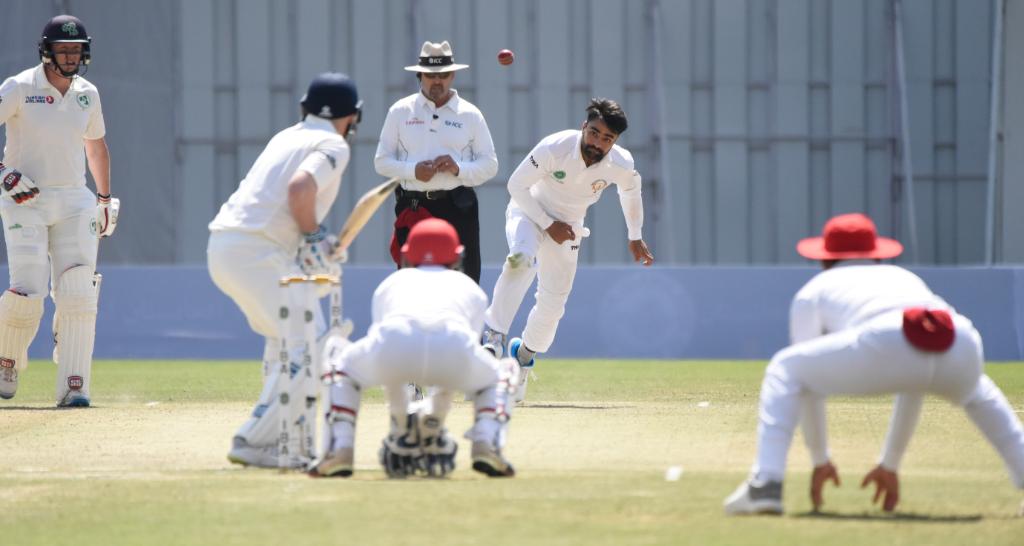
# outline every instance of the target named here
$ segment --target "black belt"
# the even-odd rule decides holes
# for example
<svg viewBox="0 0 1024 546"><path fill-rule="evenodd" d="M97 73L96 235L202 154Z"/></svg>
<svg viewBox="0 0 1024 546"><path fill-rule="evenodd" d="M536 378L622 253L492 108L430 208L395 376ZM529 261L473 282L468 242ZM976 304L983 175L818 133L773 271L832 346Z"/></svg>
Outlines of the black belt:
<svg viewBox="0 0 1024 546"><path fill-rule="evenodd" d="M447 198L449 193L452 190L430 190L423 192L406 190L399 186L395 191L397 199L404 200L438 200Z"/></svg>

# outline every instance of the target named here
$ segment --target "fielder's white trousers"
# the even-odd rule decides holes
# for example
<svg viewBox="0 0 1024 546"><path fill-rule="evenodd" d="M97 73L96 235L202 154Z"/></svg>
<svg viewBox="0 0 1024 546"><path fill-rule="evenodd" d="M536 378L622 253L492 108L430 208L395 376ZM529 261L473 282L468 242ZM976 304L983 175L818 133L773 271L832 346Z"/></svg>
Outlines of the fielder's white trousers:
<svg viewBox="0 0 1024 546"><path fill-rule="evenodd" d="M565 311L565 306L572 289L577 267L581 237L582 226L574 226L577 236L576 240L557 244L512 201L506 210L506 236L509 248L509 253L500 276L495 286L491 303L485 314L485 322L491 329L504 333L508 333L515 316L530 285L537 278L536 302L530 313L522 336L525 344L529 349L538 352L546 352L553 342L559 322Z"/></svg>
<svg viewBox="0 0 1024 546"><path fill-rule="evenodd" d="M804 394L820 397L836 395L874 395L905 392L935 394L960 406L978 383L983 363L981 339L968 319L955 315L956 340L946 353L927 353L916 350L905 339L902 332L902 312L896 311L876 318L867 324L790 346L775 354L766 370L761 391L758 434L758 453L753 472L772 479L781 480L785 472L787 454L795 428L800 418L801 398Z"/></svg>
<svg viewBox="0 0 1024 546"><path fill-rule="evenodd" d="M790 346L775 355L766 370L760 397L757 460L751 472L780 482L784 476L788 450L800 416L801 396L805 394L824 397L835 395L876 395L894 393L927 393L936 395L965 408L969 416L1004 459L1018 487L1024 487L1024 431L1005 398L995 385L983 375L983 348L980 336L967 317L954 316L956 336L953 346L946 353L928 353L912 348L902 334L902 312L896 311L879 317L862 326Z"/></svg>
<svg viewBox="0 0 1024 546"><path fill-rule="evenodd" d="M9 199L0 199L0 218L3 222L11 290L30 296L45 297L50 279L57 280L64 271L76 265L84 265L95 271L98 246L95 223L96 197L86 186L71 187L43 187L36 198L25 204L17 205Z"/></svg>

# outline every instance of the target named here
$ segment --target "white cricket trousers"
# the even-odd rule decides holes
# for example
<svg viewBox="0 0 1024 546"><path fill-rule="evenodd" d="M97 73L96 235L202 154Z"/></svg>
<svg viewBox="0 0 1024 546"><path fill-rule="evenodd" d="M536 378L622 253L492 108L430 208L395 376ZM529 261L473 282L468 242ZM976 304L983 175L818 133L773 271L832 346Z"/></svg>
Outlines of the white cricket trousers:
<svg viewBox="0 0 1024 546"><path fill-rule="evenodd" d="M981 337L968 319L958 315L953 316L956 334L953 346L945 353L926 353L913 348L902 334L902 311L896 311L877 317L864 325L791 346L777 353L767 367L760 397L757 458L752 474L779 481L784 478L788 449L800 417L801 397L805 394L824 397L836 395L876 395L894 393L934 394L964 408L970 418L999 452L1018 487L1024 487L1024 430L1000 390L983 373L983 349Z"/></svg>
<svg viewBox="0 0 1024 546"><path fill-rule="evenodd" d="M494 289L492 301L485 315L485 322L491 329L507 334L524 297L536 276L537 280L536 302L529 314L522 338L526 346L534 352L546 352L553 342L559 322L565 311L565 306L572 288L576 272L583 225L573 226L578 239L557 245L547 233L525 215L515 202L510 202L506 212L506 236L509 248L509 253Z"/></svg>
<svg viewBox="0 0 1024 546"><path fill-rule="evenodd" d="M44 187L36 198L25 204L17 205L9 199L0 199L0 217L3 221L11 290L30 296L45 297L49 289L48 282L52 278L55 286L62 273L73 266L84 265L95 271L98 246L95 223L96 197L86 186Z"/></svg>

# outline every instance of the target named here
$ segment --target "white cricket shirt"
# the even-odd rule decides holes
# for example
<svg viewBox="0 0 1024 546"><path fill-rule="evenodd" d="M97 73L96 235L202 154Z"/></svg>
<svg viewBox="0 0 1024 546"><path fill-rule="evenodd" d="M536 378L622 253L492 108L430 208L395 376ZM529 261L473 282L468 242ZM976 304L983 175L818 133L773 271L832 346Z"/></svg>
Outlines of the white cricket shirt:
<svg viewBox="0 0 1024 546"><path fill-rule="evenodd" d="M463 326L475 334L483 330L487 296L473 280L463 273L438 266L422 266L401 269L389 275L377 288L372 298L372 322L378 324L392 318L404 318L424 327L443 324Z"/></svg>
<svg viewBox="0 0 1024 546"><path fill-rule="evenodd" d="M208 226L211 231L229 230L259 233L288 249L297 248L302 239L302 234L289 208L288 199L288 183L298 169L307 172L314 178L318 187L316 199L316 219L319 224L327 215L337 196L342 176L350 157L350 150L347 143L328 120L309 115L302 121L276 134L269 142L238 187Z"/></svg>
<svg viewBox="0 0 1024 546"><path fill-rule="evenodd" d="M41 64L5 80L0 87L0 124L6 124L6 145L4 151L3 163L22 172L42 188L84 186L86 165L83 139L95 140L105 136L105 126L97 87L80 76L75 76L67 93L63 95L48 82Z"/></svg>
<svg viewBox="0 0 1024 546"><path fill-rule="evenodd" d="M933 293L919 276L905 269L894 265L876 264L864 265L840 263L832 268L819 273L804 285L793 298L790 309L790 337L793 344L860 325L887 312L918 306L952 311L951 307L941 298Z"/></svg>
<svg viewBox="0 0 1024 546"><path fill-rule="evenodd" d="M404 189L412 191L447 190L462 186L478 186L495 176L498 170L498 163L492 138L483 115L476 106L458 96L456 90L452 89L453 96L439 109L420 92L401 99L391 106L384 122L374 160L376 172L386 178L399 177ZM459 176L454 176L447 172L437 173L428 183L415 179L415 164L425 160L432 160L443 155L450 155L459 165Z"/></svg>
<svg viewBox="0 0 1024 546"><path fill-rule="evenodd" d="M612 184L616 184L630 240L642 239L643 211L640 176L636 171L631 153L616 144L603 159L587 168L581 150L582 130L566 130L552 134L540 141L511 175L507 186L513 202L521 208L527 216L541 228L546 229L556 220L575 225L582 225L587 209L599 199L603 191Z"/></svg>

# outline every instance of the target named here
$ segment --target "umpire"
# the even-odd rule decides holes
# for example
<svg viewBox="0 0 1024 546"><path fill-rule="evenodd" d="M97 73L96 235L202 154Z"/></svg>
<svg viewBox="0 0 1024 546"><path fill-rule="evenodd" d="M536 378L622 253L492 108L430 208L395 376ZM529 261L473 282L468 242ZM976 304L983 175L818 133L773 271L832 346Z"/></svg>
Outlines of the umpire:
<svg viewBox="0 0 1024 546"><path fill-rule="evenodd" d="M406 71L416 72L420 87L419 92L401 99L392 105L384 122L375 156L375 169L382 176L400 178L402 183L396 190L395 229L391 244L391 253L397 264L400 250L413 224L424 218L433 217L444 219L454 226L465 248L463 271L479 284L481 264L480 255L478 203L474 187L482 184L497 174L498 164L492 139L484 117L476 106L460 97L452 86L455 72L469 67L454 62L451 45L447 41L440 43L424 42L417 64L405 67Z"/></svg>

